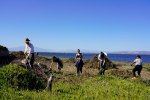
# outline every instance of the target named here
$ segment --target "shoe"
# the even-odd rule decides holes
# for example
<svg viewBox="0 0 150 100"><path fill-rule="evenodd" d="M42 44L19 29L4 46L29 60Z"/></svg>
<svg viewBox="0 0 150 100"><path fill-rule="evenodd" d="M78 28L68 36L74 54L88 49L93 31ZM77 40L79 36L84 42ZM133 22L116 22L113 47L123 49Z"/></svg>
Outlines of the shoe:
<svg viewBox="0 0 150 100"><path fill-rule="evenodd" d="M137 77L133 77L132 80L135 80L136 78Z"/></svg>

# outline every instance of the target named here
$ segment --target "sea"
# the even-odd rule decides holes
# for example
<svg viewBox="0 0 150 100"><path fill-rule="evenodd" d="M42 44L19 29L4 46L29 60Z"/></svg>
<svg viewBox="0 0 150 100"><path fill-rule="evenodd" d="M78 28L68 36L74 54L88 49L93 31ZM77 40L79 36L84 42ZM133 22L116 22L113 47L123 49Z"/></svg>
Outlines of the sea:
<svg viewBox="0 0 150 100"><path fill-rule="evenodd" d="M121 62L131 62L135 60L133 59L135 59L137 55L135 54L108 54L108 58L112 61ZM41 56L51 57L54 56L61 58L75 58L75 55L77 54L73 53L51 53L39 52L38 55ZM95 53L83 53L83 59L91 59L92 58L96 55L98 54ZM142 59L144 63L150 63L150 55L141 55Z"/></svg>

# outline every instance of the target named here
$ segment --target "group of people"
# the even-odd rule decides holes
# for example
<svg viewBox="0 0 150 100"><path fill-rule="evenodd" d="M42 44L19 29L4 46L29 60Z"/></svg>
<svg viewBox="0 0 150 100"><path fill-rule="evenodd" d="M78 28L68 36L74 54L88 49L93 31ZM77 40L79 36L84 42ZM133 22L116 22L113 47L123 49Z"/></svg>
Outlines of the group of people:
<svg viewBox="0 0 150 100"><path fill-rule="evenodd" d="M26 66L29 68L33 69L34 59L34 47L32 43L30 43L30 41L27 37L25 40L25 44L26 44L24 53L26 57ZM80 48L79 50L78 48L77 53L75 57L75 61L76 73L77 77L81 72L82 74L82 69L84 65L83 60L83 55L80 51ZM131 66L134 65L135 65L135 66L132 72L133 72L133 78L131 79L136 79L136 71L137 71L139 76L141 75L142 67L143 69L142 64L142 60L140 55L138 55L131 65ZM107 66L106 67L106 62L107 54L105 52L101 52L98 56L98 59L99 63L98 63L100 71L100 75L105 75L105 71ZM50 70L53 64L53 62L57 63L57 67L60 72L63 67L63 64L61 60L61 59L58 58L54 56L52 59L52 62L50 68Z"/></svg>

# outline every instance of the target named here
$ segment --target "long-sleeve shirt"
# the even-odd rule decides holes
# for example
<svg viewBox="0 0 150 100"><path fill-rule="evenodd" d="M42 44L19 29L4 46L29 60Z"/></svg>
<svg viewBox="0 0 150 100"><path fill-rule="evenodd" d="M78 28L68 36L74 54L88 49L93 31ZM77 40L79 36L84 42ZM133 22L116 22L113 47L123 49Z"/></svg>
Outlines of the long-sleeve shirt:
<svg viewBox="0 0 150 100"><path fill-rule="evenodd" d="M29 57L30 55L30 54L34 53L34 46L30 43L29 45L26 44L24 53L25 52Z"/></svg>
<svg viewBox="0 0 150 100"><path fill-rule="evenodd" d="M99 61L101 66L104 66L105 64L105 59L103 59L101 58L101 54L98 55L98 59Z"/></svg>
<svg viewBox="0 0 150 100"><path fill-rule="evenodd" d="M98 55L98 60L101 61L101 54Z"/></svg>

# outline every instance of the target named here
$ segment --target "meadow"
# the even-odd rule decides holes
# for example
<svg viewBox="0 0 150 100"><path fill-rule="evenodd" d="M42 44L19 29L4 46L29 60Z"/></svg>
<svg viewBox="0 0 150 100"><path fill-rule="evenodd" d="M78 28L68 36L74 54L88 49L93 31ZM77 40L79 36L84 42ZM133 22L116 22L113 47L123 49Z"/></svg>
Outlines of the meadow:
<svg viewBox="0 0 150 100"><path fill-rule="evenodd" d="M52 93L50 93L46 87L46 80L37 75L33 72L30 72L26 69L16 64L11 64L0 68L0 100L103 100L150 100L150 85L148 80L143 81L140 77L136 80L131 80L131 78L118 77L111 74L110 75L111 69L107 71L105 76L100 76L97 69L89 68L84 68L84 70L83 74L78 77L75 74L75 68L72 63L67 63L65 60L65 66L63 70L59 73L56 68L52 69L54 70L54 76L55 76L53 84ZM127 66L130 64L126 63L121 63L117 62L115 63L119 65ZM149 69L149 63L145 68ZM71 67L68 66L73 66Z"/></svg>

